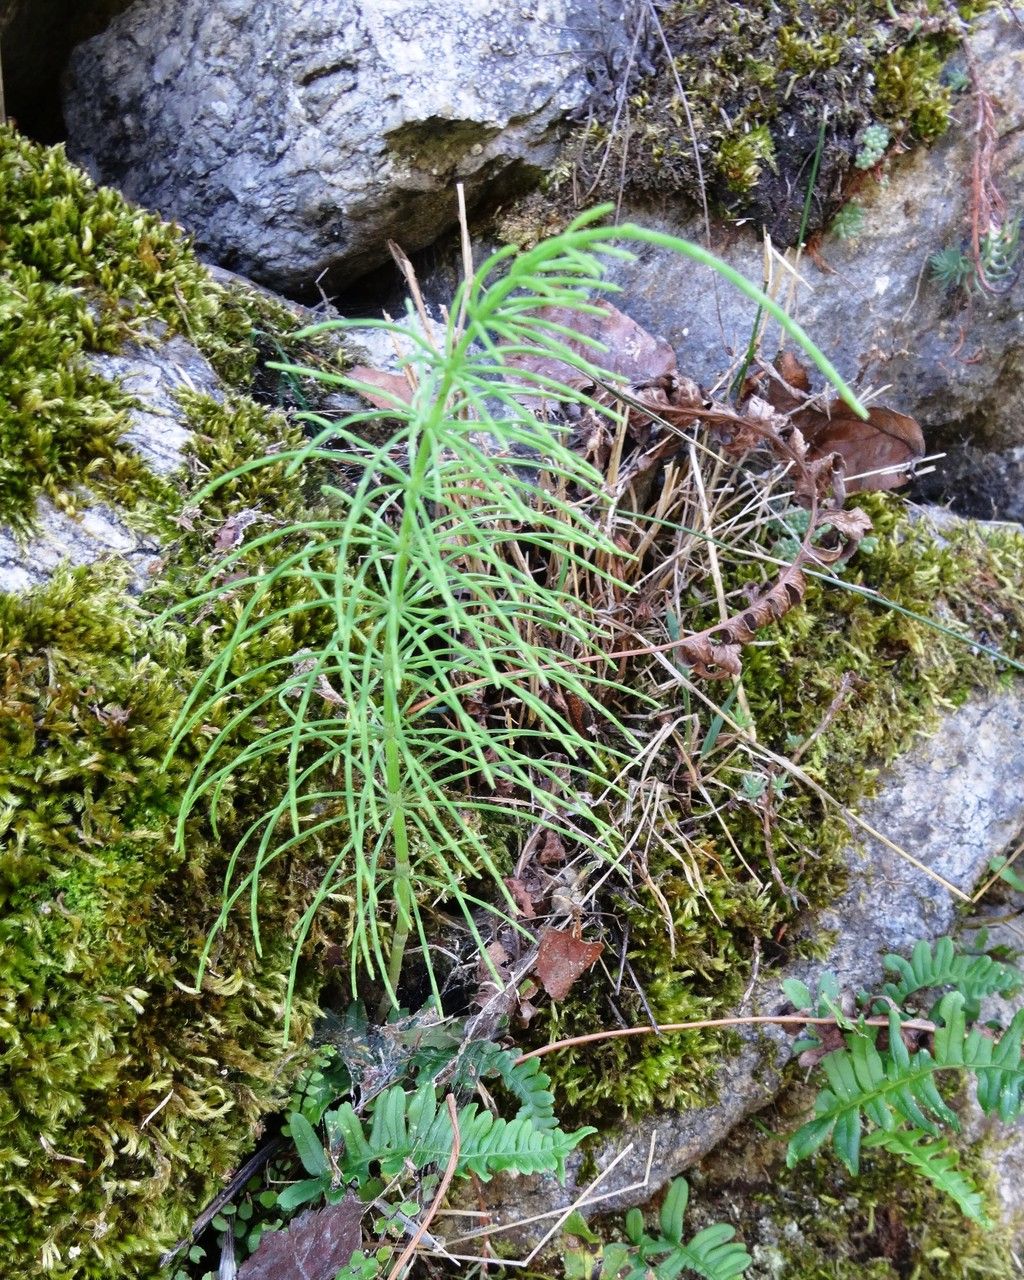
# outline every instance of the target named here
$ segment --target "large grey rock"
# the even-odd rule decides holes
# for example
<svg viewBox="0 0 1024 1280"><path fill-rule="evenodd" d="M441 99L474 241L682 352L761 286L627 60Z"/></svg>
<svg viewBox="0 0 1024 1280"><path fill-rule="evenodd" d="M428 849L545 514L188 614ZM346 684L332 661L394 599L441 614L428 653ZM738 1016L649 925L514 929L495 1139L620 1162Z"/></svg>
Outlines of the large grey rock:
<svg viewBox="0 0 1024 1280"><path fill-rule="evenodd" d="M385 261L389 236L411 250L427 244L456 219L454 183L465 181L470 199L511 187L543 169L556 156L559 127L584 104L628 48L627 0L544 0L526 7L501 0L139 0L104 32L75 51L68 72L65 106L71 156L134 199L182 222L219 262L285 292L309 290L323 271L332 285Z"/></svg>
<svg viewBox="0 0 1024 1280"><path fill-rule="evenodd" d="M868 838L849 851L850 885L833 906L805 923L804 933L811 937L833 934L836 940L824 961L795 963L784 975L809 981L824 968L835 972L843 986L854 990L877 985L882 974L882 956L891 951L907 953L918 938L932 939L950 931L961 899L946 884L968 897L994 857L1006 850L1024 825L1024 686L977 697L944 719L937 731L900 760L882 782L877 797L864 807L861 818L891 843ZM619 1161L594 1190L602 1211L644 1202L673 1177L710 1152L741 1119L766 1105L780 1088L791 1039L780 1028L743 1029L741 1051L724 1063L714 1083L719 1100L707 1108L653 1115L609 1134L585 1155L571 1156L564 1188L551 1177L495 1180L486 1193L496 1227L566 1210L592 1183L582 1166L600 1171ZM778 1014L787 1006L777 981L760 982L736 1014ZM521 1244L534 1241L555 1219L550 1216L512 1234ZM921 866L914 865L890 846L912 855Z"/></svg>
<svg viewBox="0 0 1024 1280"><path fill-rule="evenodd" d="M1024 442L1024 279L1000 297L977 294L971 302L942 290L930 279L929 256L947 247L967 245L976 108L969 94L964 94L948 135L931 149L918 148L892 161L884 183L868 176L854 197L864 210L863 231L852 241L825 236L817 257L803 255L792 313L843 373L863 387L886 387L882 401L920 419L931 448L949 450L951 479L932 485L931 496L960 495L975 479L973 514L1014 516L1019 509L985 499L984 477L975 475L980 454L964 454L964 446L987 452L1012 450ZM755 318L755 306L709 270L666 250L643 247L634 263L614 263L610 273L624 289L622 306L638 321L678 349L680 368L707 385L745 352ZM1024 216L1024 29L993 10L969 39L983 83L995 103L998 135L995 178L1005 197L1008 218ZM713 228L712 249L751 280L763 281L763 241L751 227ZM664 209L625 207L621 217L702 243L704 227L699 216ZM778 348L778 328L769 322L762 350L770 358ZM790 290L784 270L780 301Z"/></svg>

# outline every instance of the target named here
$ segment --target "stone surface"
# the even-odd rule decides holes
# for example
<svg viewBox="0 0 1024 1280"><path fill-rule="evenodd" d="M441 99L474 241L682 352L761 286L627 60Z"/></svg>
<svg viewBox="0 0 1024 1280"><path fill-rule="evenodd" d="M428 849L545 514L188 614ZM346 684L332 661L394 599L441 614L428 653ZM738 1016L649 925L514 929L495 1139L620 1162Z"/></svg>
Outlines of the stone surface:
<svg viewBox="0 0 1024 1280"><path fill-rule="evenodd" d="M624 0L542 0L537 5L509 7L503 0L138 0L101 35L77 48L69 64L65 100L70 155L127 196L180 221L218 262L283 291L308 292L324 271L328 288L386 260L389 236L411 251L432 241L456 219L455 182L464 181L471 204L485 191L489 199L539 174L556 156L559 127L603 87L630 43Z"/></svg>
<svg viewBox="0 0 1024 1280"><path fill-rule="evenodd" d="M930 498L966 498L970 514L1015 518L1021 511L1020 491L1013 488L1022 464L1013 450L1024 444L1024 277L1002 296L976 295L970 300L944 292L931 278L929 256L945 248L967 246L975 116L971 95L963 94L950 133L931 149L919 148L891 162L884 183L867 174L854 197L864 210L863 230L854 240L825 236L815 257L802 257L791 312L842 372L863 388L885 388L882 401L920 419L931 451L947 450L949 457L927 484ZM652 332L666 337L678 350L680 367L706 385L716 381L746 350L754 320L755 306L710 271L670 252L643 246L634 264L616 264L610 273L624 289L621 306ZM998 133L995 173L1010 218L1024 216L1024 29L993 11L970 39L983 84L994 100ZM712 232L712 249L746 276L760 284L764 270L764 244L751 227L716 228ZM699 217L663 208L624 208L621 217L702 243L705 233ZM761 349L770 359L777 349L778 329L771 323ZM791 284L781 270L780 300L785 301ZM982 456L995 450L1001 457L982 465ZM987 468L999 473L990 492Z"/></svg>
<svg viewBox="0 0 1024 1280"><path fill-rule="evenodd" d="M855 989L876 984L882 973L882 957L889 951L907 952L917 939L939 937L951 929L961 899L934 875L968 897L994 857L1008 848L1024 826L1024 793L1019 785L1024 768L1024 685L976 698L948 716L933 735L924 739L892 768L875 798L864 807L861 819L923 865L921 870L888 845L870 837L850 849L851 884L832 907L804 923L803 932L811 938L834 930L836 941L824 961L793 964L784 976L812 981L820 970L832 969L843 986ZM715 1082L720 1102L703 1109L653 1115L623 1128L587 1153L588 1167L603 1170L619 1156L619 1163L593 1190L602 1211L642 1203L664 1184L710 1151L742 1118L764 1106L781 1087L781 1069L789 1057L789 1037L779 1028L743 1030L743 1048L722 1067ZM497 1224L508 1224L566 1209L592 1182L581 1174L582 1156L569 1159L565 1188L549 1177L495 1180L487 1194ZM758 983L737 1014L777 1014L787 1006L777 981ZM519 1243L534 1240L555 1218L549 1217L538 1226L512 1233Z"/></svg>
<svg viewBox="0 0 1024 1280"><path fill-rule="evenodd" d="M127 344L118 355L92 355L89 362L98 373L120 384L136 401L125 437L156 474L167 475L182 463L182 452L190 434L175 393L184 388L222 398L221 383L208 361L183 338L176 336L152 345ZM38 530L27 542L20 541L7 529L0 527L0 593L23 592L48 581L59 566L88 564L107 556L119 556L129 564L135 584L141 584L159 548L153 539L132 529L130 520L84 494L78 504L82 514L73 516L42 500L37 510Z"/></svg>

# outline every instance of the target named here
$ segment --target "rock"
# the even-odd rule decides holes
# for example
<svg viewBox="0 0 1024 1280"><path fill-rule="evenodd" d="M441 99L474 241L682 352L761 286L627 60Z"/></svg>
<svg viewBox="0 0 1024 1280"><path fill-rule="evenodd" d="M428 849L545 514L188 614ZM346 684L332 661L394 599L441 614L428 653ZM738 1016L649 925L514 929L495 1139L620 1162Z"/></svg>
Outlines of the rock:
<svg viewBox="0 0 1024 1280"><path fill-rule="evenodd" d="M70 154L102 180L119 186L127 196L180 221L214 259L280 291L308 292L324 272L333 286L386 260L389 236L409 250L428 244L456 220L455 182L465 182L471 204L538 177L557 154L559 127L583 107L630 43L624 0L548 0L525 11L494 0L468 4L430 0L243 0L139 0L102 34L73 52L64 95Z"/></svg>
<svg viewBox="0 0 1024 1280"><path fill-rule="evenodd" d="M990 451L965 442L960 444L950 444L947 458L940 463L933 474L921 477L914 485L914 496L925 501L952 501L958 513L981 519L995 518L1017 522L1024 522L1024 444L1005 450Z"/></svg>
<svg viewBox="0 0 1024 1280"><path fill-rule="evenodd" d="M959 904L970 896L991 859L1007 849L1024 823L1024 799L1018 783L1024 767L1024 688L1019 684L1008 690L974 698L944 720L938 730L894 765L875 799L864 807L861 819L892 844L871 838L850 849L850 885L833 907L804 924L803 933L808 939L833 934L836 940L822 962L796 962L783 976L809 980L825 968L836 972L842 986L857 989L877 983L882 973L882 958L888 951L907 952L918 938L932 939L950 931ZM720 1101L710 1107L673 1114L654 1114L617 1131L587 1152L587 1169L612 1170L596 1182L582 1171L583 1156L570 1157L565 1187L550 1178L497 1179L488 1193L495 1224L509 1224L566 1209L586 1190L603 1212L644 1202L673 1177L711 1151L742 1118L764 1106L781 1087L781 1069L789 1057L789 1037L779 1028L742 1029L743 1048L722 1066L715 1083ZM781 1013L787 1004L776 980L759 982L737 1013L744 1015ZM518 1242L537 1240L530 1230L512 1232ZM891 847L893 843L917 860L918 867Z"/></svg>
<svg viewBox="0 0 1024 1280"><path fill-rule="evenodd" d="M863 211L863 227L853 240L827 234L814 255L803 255L792 313L843 373L864 388L885 386L884 402L921 420L931 449L950 453L928 493L933 497L957 496L967 476L981 489L977 451L1012 451L1024 443L1024 282L997 296L950 294L931 279L929 256L948 247L967 249L970 189L975 136L975 109L970 94L963 94L948 135L930 149L920 148L891 162L883 181L868 174L853 198ZM624 290L622 306L653 333L667 337L678 350L680 369L708 384L745 353L755 319L755 306L722 280L673 252L644 246L633 263L614 263L609 273ZM994 100L998 138L995 176L1011 221L1024 213L1024 30L995 11L983 18L969 42L986 90ZM743 226L713 229L711 247L732 266L759 284L763 277L764 250L760 235ZM704 227L699 216L636 206L623 208L620 218L703 243ZM1016 455L1003 453L1010 481L972 503L971 513L1012 518L1020 511L1019 496L1010 492ZM777 328L770 323L761 349L770 359L777 349ZM793 282L780 270L780 299L785 299Z"/></svg>
<svg viewBox="0 0 1024 1280"><path fill-rule="evenodd" d="M173 336L154 345L127 343L118 355L92 353L87 361L96 372L116 382L137 401L129 416L129 426L123 437L157 475L168 475L180 466L190 432L176 393L183 389L205 393L220 401L223 397L222 384L207 360L181 336ZM60 565L86 565L106 556L120 556L128 562L136 587L144 583L147 569L157 556L158 546L153 537L133 529L130 518L103 503L95 503L85 490L75 498L82 514L73 515L43 499L37 507L37 532L24 543L0 525L0 593L19 593L47 582Z"/></svg>

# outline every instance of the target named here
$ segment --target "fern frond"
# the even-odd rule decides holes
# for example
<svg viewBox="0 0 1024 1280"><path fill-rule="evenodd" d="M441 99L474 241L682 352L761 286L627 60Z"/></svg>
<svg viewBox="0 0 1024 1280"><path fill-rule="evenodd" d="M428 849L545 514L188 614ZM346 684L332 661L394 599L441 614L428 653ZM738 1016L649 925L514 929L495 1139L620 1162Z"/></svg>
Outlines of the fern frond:
<svg viewBox="0 0 1024 1280"><path fill-rule="evenodd" d="M931 1181L937 1188L951 1197L967 1217L985 1227L992 1225L985 1213L983 1195L957 1167L958 1155L944 1139L935 1139L923 1129L876 1130L863 1139L864 1148L884 1149L898 1155Z"/></svg>
<svg viewBox="0 0 1024 1280"><path fill-rule="evenodd" d="M539 1059L531 1059L523 1063L517 1063L518 1052L504 1050L489 1059L488 1068L497 1072L503 1085L521 1103L515 1119L526 1119L537 1129L553 1129L558 1125L553 1111L554 1103L550 1077L541 1069Z"/></svg>
<svg viewBox="0 0 1024 1280"><path fill-rule="evenodd" d="M439 1107L434 1086L428 1082L409 1094L398 1084L384 1091L374 1102L369 1134L349 1103L344 1103L324 1117L332 1150L342 1149L336 1159L343 1178L364 1184L370 1178L370 1166L375 1163L386 1178L400 1174L409 1165L418 1170L431 1165L445 1165L452 1151L454 1137L447 1108ZM455 1176L474 1174L487 1182L496 1172L553 1173L564 1179L565 1159L594 1128L584 1127L570 1134L556 1128L540 1129L522 1114L509 1122L471 1103L457 1111L460 1149Z"/></svg>
<svg viewBox="0 0 1024 1280"><path fill-rule="evenodd" d="M846 1034L846 1048L829 1053L820 1063L830 1086L819 1094L815 1106L815 1116L792 1136L787 1153L789 1168L831 1139L837 1155L852 1174L858 1174L862 1130L866 1118L879 1128L892 1130L904 1122L933 1134L937 1131L937 1119L957 1130L959 1120L940 1095L935 1083L935 1072L950 1064L936 1061L924 1048L910 1055L902 1039L898 1014L890 1011L890 1051L883 1056L876 1047L877 1032L864 1026Z"/></svg>
<svg viewBox="0 0 1024 1280"><path fill-rule="evenodd" d="M898 975L898 981L886 983L882 991L896 1004L902 1006L909 996L921 990L938 989L953 987L964 996L967 1011L970 1016L976 1016L981 998L995 994L1005 995L1021 985L1022 977L1018 970L984 955L969 955L958 952L952 939L948 936L940 938L932 945L922 940L916 944L909 959L891 954L884 958L885 968Z"/></svg>
<svg viewBox="0 0 1024 1280"><path fill-rule="evenodd" d="M455 1057L450 1049L420 1050L415 1056L418 1085L432 1078L454 1061L454 1069L447 1081L448 1088L473 1088L479 1079L497 1075L504 1086L521 1104L516 1118L528 1119L537 1129L552 1129L557 1126L550 1078L541 1067L539 1058L518 1063L519 1051L504 1049L493 1041L477 1040L463 1044Z"/></svg>
<svg viewBox="0 0 1024 1280"><path fill-rule="evenodd" d="M661 1237L652 1237L645 1231L643 1218L638 1210L631 1210L626 1219L626 1234L633 1248L615 1272L603 1268L602 1275L620 1275L624 1266L630 1266L623 1280L648 1280L651 1275L661 1280L671 1280L686 1271L711 1280L733 1280L744 1272L752 1260L743 1245L735 1241L733 1228L720 1222L703 1229L689 1241L683 1241L683 1222L689 1191L685 1178L678 1178L669 1186L660 1214Z"/></svg>
<svg viewBox="0 0 1024 1280"><path fill-rule="evenodd" d="M987 1114L997 1110L1004 1121L1020 1115L1024 1085L1021 1048L1024 1037L1024 1010L1020 1010L998 1040L976 1027L968 1028L963 994L951 991L938 1003L933 1055L923 1048L911 1055L902 1038L898 1011L889 1010L888 1050L883 1054L876 1047L876 1033L863 1026L845 1036L846 1048L829 1053L820 1063L830 1084L816 1099L814 1118L801 1127L790 1140L786 1161L790 1167L831 1139L836 1153L852 1174L858 1173L862 1130L866 1120L889 1133L908 1126L936 1136L941 1123L958 1132L960 1122L939 1093L935 1079L940 1070L970 1070L976 1077L978 1103Z"/></svg>

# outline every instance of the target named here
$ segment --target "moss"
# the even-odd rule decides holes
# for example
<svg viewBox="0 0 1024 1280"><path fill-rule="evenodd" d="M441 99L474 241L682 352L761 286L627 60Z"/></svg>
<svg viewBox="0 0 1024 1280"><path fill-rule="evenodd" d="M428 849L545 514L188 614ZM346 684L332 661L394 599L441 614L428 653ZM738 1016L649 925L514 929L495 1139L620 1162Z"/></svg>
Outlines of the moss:
<svg viewBox="0 0 1024 1280"><path fill-rule="evenodd" d="M172 843L173 816L183 783L182 769L162 772L161 760L190 668L187 645L128 609L121 585L99 571L78 571L23 599L0 599L0 678L4 692L1 757L5 851L0 869L4 974L0 1027L4 1087L0 1109L0 1144L8 1174L2 1194L5 1233L0 1250L5 1274L24 1274L44 1263L63 1275L105 1276L132 1274L174 1239L233 1164L260 1115L285 1095L295 1054L282 1055L279 1033L283 929L269 920L269 947L257 962L247 937L232 936L217 958L216 973L201 994L189 995L197 955L225 857L209 833L193 832L187 864ZM299 1024L309 1023L305 1001Z"/></svg>
<svg viewBox="0 0 1024 1280"><path fill-rule="evenodd" d="M25 527L40 492L70 507L81 484L123 500L131 487L146 519L163 534L162 574L140 603L126 592L125 574L113 564L62 572L48 586L23 597L0 597L0 947L0 1159L5 1169L0 1274L87 1278L154 1275L160 1251L176 1241L247 1150L263 1116L284 1101L305 1053L280 1041L290 930L310 900L327 855L314 845L271 868L259 906L264 951L257 957L245 922L221 934L202 992L192 991L198 954L218 908L228 853L274 783L253 769L240 771L225 796L217 833L197 818L187 832L186 853L174 841L175 816L193 761L232 713L228 701L198 727L170 768L163 767L171 727L198 673L216 652L238 602L227 596L188 628L156 622L155 614L187 597L217 556L216 536L233 513L285 520L321 502L318 476L285 477L283 464L241 478L182 516L187 480L155 483L118 443L128 400L85 367L85 355L145 338L153 323L187 334L242 385L260 382L264 342L286 350L294 315L252 290L224 290L211 282L178 232L90 183L62 157L3 132L0 255L5 291L0 314L0 350L8 379L0 406L4 450L3 517ZM196 432L191 471L204 475L301 439L299 428L244 396L215 401L190 393L183 407ZM324 639L300 623L272 628L238 661L262 662ZM297 1044L309 1028L319 976L314 962L303 971L293 1026ZM345 931L345 919L329 913L319 920L313 950ZM232 739L238 749L275 723L274 711Z"/></svg>
<svg viewBox="0 0 1024 1280"><path fill-rule="evenodd" d="M294 311L254 289L216 286L178 229L132 206L111 189L96 188L83 172L68 163L61 148L41 148L0 126L0 334L0 363L5 371L0 397L0 456L18 463L0 468L0 523L28 532L41 494L70 511L86 499L83 487L129 511L171 499L132 450L120 443L133 400L88 365L89 353L117 352L128 339L145 344L163 335L186 333L232 387L255 391L261 362L284 355L336 365L338 357L322 344L293 346L285 336L297 327Z"/></svg>
<svg viewBox="0 0 1024 1280"><path fill-rule="evenodd" d="M940 79L945 60L943 51L925 42L918 42L910 46L896 49L880 59L876 69L876 106L881 119L905 120L916 137L930 142L943 134L948 126L952 107L952 92Z"/></svg>
<svg viewBox="0 0 1024 1280"><path fill-rule="evenodd" d="M5 851L0 867L5 964L0 1029L5 1090L0 1108L0 1145L11 1173L0 1196L6 1227L0 1253L4 1274L23 1274L31 1259L47 1259L61 1275L108 1277L153 1273L157 1252L173 1242L234 1166L264 1112L282 1103L302 1057L282 1050L280 1030L290 928L308 903L326 855L314 846L268 871L260 901L264 955L256 958L247 925L231 926L218 944L203 992L190 992L200 947L216 913L228 850L263 805L272 780L243 769L224 798L217 834L199 820L188 830L187 859L173 841L175 817L193 757L232 714L229 703L202 725L169 770L161 767L172 724L197 673L213 656L236 602L222 601L187 631L154 622L152 612L186 596L215 556L215 532L237 510L297 515L307 496L280 467L242 478L188 517L189 530L166 548L162 582L133 609L112 567L69 572L24 599L0 598L0 761ZM190 402L200 468L225 467L299 437L283 418L244 400L222 404L195 395ZM323 639L296 626L269 629L258 648L237 658L257 664ZM296 1034L308 1031L315 974L303 977ZM232 743L238 749L276 723L270 713ZM317 922L319 931L333 928L330 914Z"/></svg>
<svg viewBox="0 0 1024 1280"><path fill-rule="evenodd" d="M819 151L809 229L822 228L841 205L845 179L852 169L863 131L876 122L886 127L899 146L935 140L948 125L952 96L941 80L942 67L959 40L963 23L989 6L962 2L953 13L939 5L903 6L868 0L838 6L828 0L762 0L742 5L708 5L697 0L676 0L661 17L674 66L655 45L656 71L632 86L626 111L593 120L572 139L550 181L556 189L571 173L589 201L621 198L622 188L635 198L696 197L702 182L721 215L754 219L768 229L777 244L792 244L798 236L812 166Z"/></svg>
<svg viewBox="0 0 1024 1280"><path fill-rule="evenodd" d="M647 883L638 877L628 895L606 894L597 919L627 918L624 946L633 972L614 994L600 981L575 989L564 1005L545 1012L530 1030L531 1043L651 1019L679 1022L714 1015L735 1000L748 978L756 945L765 960L782 958L786 926L804 906L828 903L845 880L849 830L838 809L765 770L745 797L743 776L759 773L744 755L732 761L732 777L715 795L727 835L705 827L684 846L649 857ZM972 691L1009 677L999 664L921 621L834 584L812 583L803 604L745 651L743 684L759 742L785 756L822 725L844 674L853 681L850 699L801 757L801 765L841 806L854 806L872 792L881 768L907 749L943 710L961 703ZM899 497L862 494L857 500L874 519L873 547L857 554L841 579L851 587L869 588L894 604L1020 658L1024 655L1024 537L1010 531L984 532L969 524L938 536L926 524L909 522ZM552 1057L547 1068L574 1118L607 1119L708 1100L708 1070L722 1054L722 1042L702 1034L619 1040ZM731 566L729 588L738 592L756 574L749 561ZM694 740L703 741L711 718L706 712ZM765 825L764 796L771 796L770 823ZM752 883L748 867L760 878L761 888ZM683 873L683 849L692 869Z"/></svg>
<svg viewBox="0 0 1024 1280"><path fill-rule="evenodd" d="M774 146L767 126L762 125L740 136L732 136L723 141L715 158L717 168L730 190L743 193L755 186L762 172L762 166L765 162L774 167Z"/></svg>

